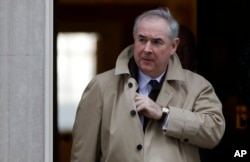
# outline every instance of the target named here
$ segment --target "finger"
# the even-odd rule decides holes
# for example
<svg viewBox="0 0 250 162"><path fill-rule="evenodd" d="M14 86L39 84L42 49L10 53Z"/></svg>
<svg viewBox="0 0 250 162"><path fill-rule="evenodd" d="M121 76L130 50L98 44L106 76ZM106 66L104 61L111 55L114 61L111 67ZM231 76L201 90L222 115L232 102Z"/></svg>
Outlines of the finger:
<svg viewBox="0 0 250 162"><path fill-rule="evenodd" d="M139 98L137 97L142 96L138 93L136 93L134 98Z"/></svg>
<svg viewBox="0 0 250 162"><path fill-rule="evenodd" d="M140 95L136 95L134 99L135 103L136 102L144 100L144 96Z"/></svg>
<svg viewBox="0 0 250 162"><path fill-rule="evenodd" d="M144 109L144 101L142 100L137 100L135 103L137 111L142 111L140 110Z"/></svg>
<svg viewBox="0 0 250 162"><path fill-rule="evenodd" d="M135 100L136 107L143 106L143 109L146 109L144 108L149 107L151 102L148 97L144 96L139 96L141 97L137 97Z"/></svg>

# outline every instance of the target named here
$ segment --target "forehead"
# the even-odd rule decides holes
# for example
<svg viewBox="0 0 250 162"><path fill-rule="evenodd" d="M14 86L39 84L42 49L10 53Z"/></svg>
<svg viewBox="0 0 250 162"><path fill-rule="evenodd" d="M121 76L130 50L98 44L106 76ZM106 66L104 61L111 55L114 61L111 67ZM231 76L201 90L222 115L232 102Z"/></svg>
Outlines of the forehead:
<svg viewBox="0 0 250 162"><path fill-rule="evenodd" d="M160 17L154 16L147 16L149 17L144 17L138 25L138 27L137 34L140 35L148 35L148 34L152 36L166 36L168 35L169 27L168 22L164 19Z"/></svg>

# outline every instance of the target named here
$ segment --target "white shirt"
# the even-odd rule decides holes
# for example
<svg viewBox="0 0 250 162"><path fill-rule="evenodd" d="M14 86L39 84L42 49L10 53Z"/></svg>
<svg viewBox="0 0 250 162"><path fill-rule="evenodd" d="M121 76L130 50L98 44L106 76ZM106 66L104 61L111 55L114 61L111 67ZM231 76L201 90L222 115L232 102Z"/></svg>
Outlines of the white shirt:
<svg viewBox="0 0 250 162"><path fill-rule="evenodd" d="M158 82L159 83L160 83L162 76L163 78L164 73L160 75L160 76L156 78L152 78L148 76L139 70L138 80L139 84L139 93L145 96L148 96L152 88L150 84L149 85L150 80L157 80Z"/></svg>
<svg viewBox="0 0 250 162"><path fill-rule="evenodd" d="M150 84L149 85L150 80L156 80L160 83L161 80L165 72L163 72L160 76L156 78L152 78L148 76L141 71L139 70L138 78L139 88L139 94L146 96L148 96L152 88ZM163 120L165 121L162 126L162 128L165 132L166 130L168 121L168 117L167 116L167 120ZM140 115L140 118L143 125L144 122L144 116L142 115Z"/></svg>

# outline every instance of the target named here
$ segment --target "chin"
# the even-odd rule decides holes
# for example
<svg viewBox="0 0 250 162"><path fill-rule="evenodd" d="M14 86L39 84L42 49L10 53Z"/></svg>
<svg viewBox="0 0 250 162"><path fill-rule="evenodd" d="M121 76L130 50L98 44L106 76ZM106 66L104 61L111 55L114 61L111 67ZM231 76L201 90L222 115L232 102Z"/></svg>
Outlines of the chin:
<svg viewBox="0 0 250 162"><path fill-rule="evenodd" d="M145 68L140 70L145 74L149 76L151 76L152 72L153 74L152 70L146 69Z"/></svg>

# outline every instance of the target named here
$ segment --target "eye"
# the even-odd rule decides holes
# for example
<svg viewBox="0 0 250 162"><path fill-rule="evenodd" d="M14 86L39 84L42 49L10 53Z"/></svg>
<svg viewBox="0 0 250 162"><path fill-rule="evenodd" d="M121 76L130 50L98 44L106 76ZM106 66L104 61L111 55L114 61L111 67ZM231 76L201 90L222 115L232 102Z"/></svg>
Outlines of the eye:
<svg viewBox="0 0 250 162"><path fill-rule="evenodd" d="M153 44L158 45L162 44L162 40L158 39L154 39L153 42Z"/></svg>
<svg viewBox="0 0 250 162"><path fill-rule="evenodd" d="M147 41L143 38L139 38L139 42L144 43Z"/></svg>

